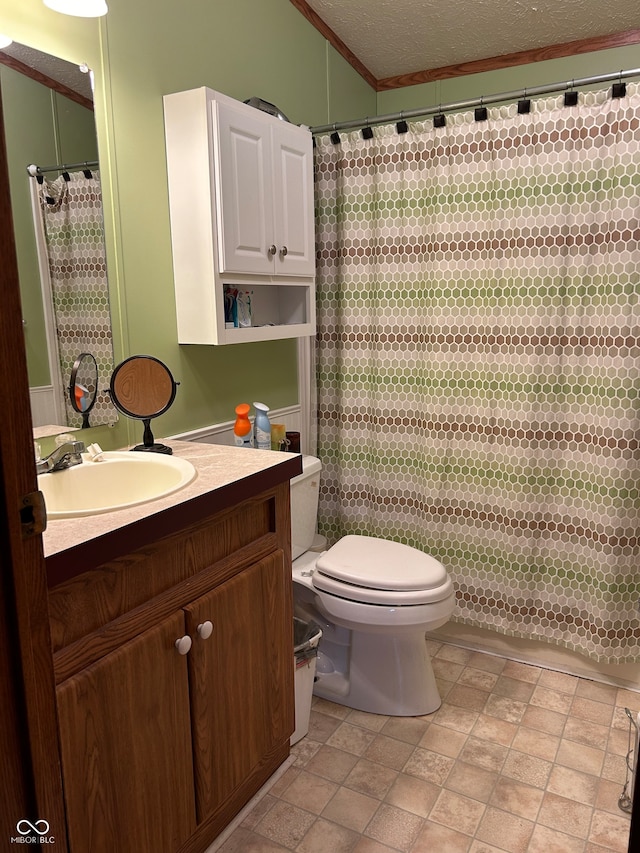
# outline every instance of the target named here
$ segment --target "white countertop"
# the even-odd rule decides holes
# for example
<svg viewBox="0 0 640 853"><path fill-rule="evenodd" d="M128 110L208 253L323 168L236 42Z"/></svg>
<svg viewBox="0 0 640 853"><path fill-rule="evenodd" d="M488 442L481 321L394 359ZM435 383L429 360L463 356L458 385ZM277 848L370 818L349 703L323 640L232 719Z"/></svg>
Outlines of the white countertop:
<svg viewBox="0 0 640 853"><path fill-rule="evenodd" d="M71 549L153 515L242 480L291 460L296 455L289 453L239 448L213 444L166 440L166 444L172 447L174 455L189 460L197 470L196 477L182 489L162 498L119 510L85 517L50 520L43 535L44 557L50 557L66 550Z"/></svg>

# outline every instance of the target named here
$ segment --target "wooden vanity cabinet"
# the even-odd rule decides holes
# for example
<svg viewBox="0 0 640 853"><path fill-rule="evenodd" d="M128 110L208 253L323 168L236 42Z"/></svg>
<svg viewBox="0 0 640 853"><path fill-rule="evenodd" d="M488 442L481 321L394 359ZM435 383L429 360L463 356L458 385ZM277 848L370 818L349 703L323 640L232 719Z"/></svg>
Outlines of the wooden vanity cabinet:
<svg viewBox="0 0 640 853"><path fill-rule="evenodd" d="M290 570L288 481L260 495L50 589L50 608L69 848L74 853L201 853L287 757L294 723L291 574Z"/></svg>

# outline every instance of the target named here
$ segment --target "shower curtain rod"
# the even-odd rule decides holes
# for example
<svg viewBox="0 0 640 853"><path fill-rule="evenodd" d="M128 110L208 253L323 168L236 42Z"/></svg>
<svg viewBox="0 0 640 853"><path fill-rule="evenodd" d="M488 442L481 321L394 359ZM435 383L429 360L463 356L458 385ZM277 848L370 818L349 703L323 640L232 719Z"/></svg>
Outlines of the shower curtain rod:
<svg viewBox="0 0 640 853"><path fill-rule="evenodd" d="M312 127L309 131L314 135L345 129L366 127L450 112L459 111L504 101L511 101L532 96L568 91L574 88L606 82L618 82L624 79L640 75L640 68L570 80L569 82L549 84L460 101L441 104L435 107L428 107L402 111L385 115L350 120Z"/></svg>
<svg viewBox="0 0 640 853"><path fill-rule="evenodd" d="M26 169L29 175L33 177L52 171L70 171L76 169L94 168L99 166L99 161L84 161L84 162L69 164L62 164L47 166L40 166L33 164L27 166Z"/></svg>

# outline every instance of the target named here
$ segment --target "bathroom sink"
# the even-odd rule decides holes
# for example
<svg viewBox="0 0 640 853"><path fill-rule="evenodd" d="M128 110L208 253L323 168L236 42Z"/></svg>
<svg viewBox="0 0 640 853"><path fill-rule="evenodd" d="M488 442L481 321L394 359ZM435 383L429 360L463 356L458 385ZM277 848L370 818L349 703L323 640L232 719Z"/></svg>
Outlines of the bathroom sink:
<svg viewBox="0 0 640 853"><path fill-rule="evenodd" d="M88 516L126 508L158 499L176 492L192 481L196 475L196 470L190 462L181 458L162 454L120 451L106 451L101 454L101 461L92 461L88 455L83 454L83 463L64 470L38 475L38 487L44 496L48 519L54 519Z"/></svg>

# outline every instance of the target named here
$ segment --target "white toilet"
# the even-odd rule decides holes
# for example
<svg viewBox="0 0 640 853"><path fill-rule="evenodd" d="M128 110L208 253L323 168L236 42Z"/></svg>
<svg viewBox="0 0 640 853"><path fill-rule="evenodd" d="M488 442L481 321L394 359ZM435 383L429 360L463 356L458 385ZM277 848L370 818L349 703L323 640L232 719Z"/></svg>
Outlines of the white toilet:
<svg viewBox="0 0 640 853"><path fill-rule="evenodd" d="M452 582L441 563L419 550L396 542L365 536L347 535L325 551L315 535L317 515L321 464L315 457L303 456L303 474L291 480L292 549L295 614L301 618L315 621L323 631L318 656L314 694L355 709L386 715L411 716L433 713L441 703L426 646L425 633L447 623L453 611L455 596Z"/></svg>

